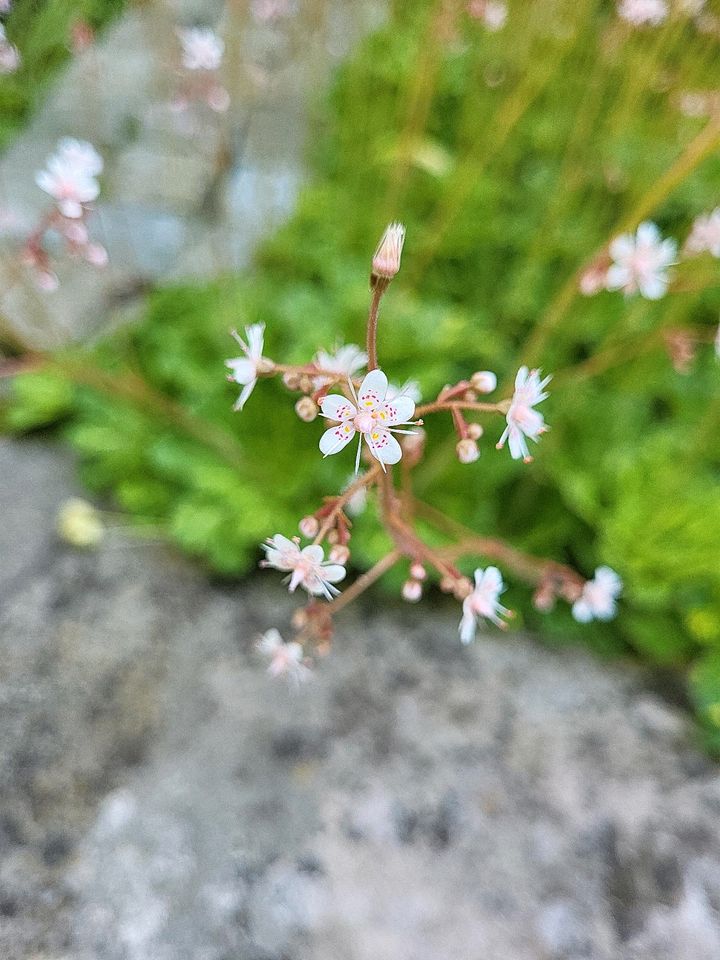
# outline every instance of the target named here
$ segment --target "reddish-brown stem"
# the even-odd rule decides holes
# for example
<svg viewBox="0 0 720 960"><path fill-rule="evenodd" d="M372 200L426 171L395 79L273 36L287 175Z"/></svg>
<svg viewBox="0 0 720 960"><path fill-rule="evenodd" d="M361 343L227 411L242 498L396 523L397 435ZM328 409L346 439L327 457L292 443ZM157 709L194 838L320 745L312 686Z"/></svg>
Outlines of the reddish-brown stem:
<svg viewBox="0 0 720 960"><path fill-rule="evenodd" d="M439 411L472 410L483 412L490 412L506 414L508 409L509 401L501 401L497 403L486 403L467 401L437 401L422 405L416 408L415 413L418 416Z"/></svg>
<svg viewBox="0 0 720 960"><path fill-rule="evenodd" d="M384 293L387 288L389 281L383 278L377 278L372 291L372 295L367 324L367 331L366 350L368 357L368 371L378 368L377 353L377 328L380 302Z"/></svg>
<svg viewBox="0 0 720 960"><path fill-rule="evenodd" d="M394 549L379 561L369 570L356 579L352 585L336 598L327 604L325 610L329 615L333 616L358 597L398 562L402 555L400 550Z"/></svg>
<svg viewBox="0 0 720 960"><path fill-rule="evenodd" d="M327 534L332 528L337 518L353 495L365 486L369 485L377 479L377 475L380 471L379 465L373 465L365 474L355 480L337 499L332 509L324 520L313 542L315 544L321 543Z"/></svg>

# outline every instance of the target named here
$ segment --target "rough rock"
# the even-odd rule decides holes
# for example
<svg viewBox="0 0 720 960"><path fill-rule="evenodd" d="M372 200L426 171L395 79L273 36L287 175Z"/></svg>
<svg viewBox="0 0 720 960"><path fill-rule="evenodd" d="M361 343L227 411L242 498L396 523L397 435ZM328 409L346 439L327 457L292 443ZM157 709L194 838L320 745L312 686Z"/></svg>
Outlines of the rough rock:
<svg viewBox="0 0 720 960"><path fill-rule="evenodd" d="M485 636L469 649L459 645L454 607L366 607L340 621L335 648L298 692L269 679L252 643L268 625L285 627L293 604L270 572L239 586L215 585L164 545L142 542L116 526L95 552L76 551L52 533L57 507L75 488L66 456L38 444L0 443L1 646L0 725L0 955L6 960L337 960L478 960L716 960L720 953L720 785L716 768L696 751L689 719L654 693L644 673L630 666L600 664L581 651L551 652L521 636Z"/></svg>

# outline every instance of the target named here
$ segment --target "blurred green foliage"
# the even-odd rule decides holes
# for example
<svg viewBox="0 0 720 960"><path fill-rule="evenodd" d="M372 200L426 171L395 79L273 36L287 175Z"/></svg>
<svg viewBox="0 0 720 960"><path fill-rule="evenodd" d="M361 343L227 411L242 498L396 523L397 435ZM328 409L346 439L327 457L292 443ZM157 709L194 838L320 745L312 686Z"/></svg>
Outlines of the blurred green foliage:
<svg viewBox="0 0 720 960"><path fill-rule="evenodd" d="M691 667L694 695L713 747L720 747L720 372L710 344L701 347L689 374L675 372L657 331L689 325L711 340L720 312L719 264L705 256L677 267L679 288L657 304L606 292L589 299L571 295L558 314L557 299L573 274L642 206L708 121L679 110L684 93L720 89L719 40L680 17L657 29L633 30L616 19L613 4L589 0L512 4L507 29L494 35L465 15L451 28L437 20L437 4L395 2L393 22L368 38L341 71L318 115L312 153L313 182L304 190L294 215L260 250L253 271L198 287L165 288L151 296L143 323L118 333L90 355L59 358L53 372L20 378L8 422L18 430L62 421L64 433L81 453L89 487L111 492L126 511L161 521L184 548L223 574L239 574L257 562L259 540L276 532L292 533L299 518L342 487L353 469L350 453L323 461L316 450L322 424L299 423L281 383L260 382L242 415L230 411L237 387L224 383L222 360L236 352L227 329L259 321L267 323L266 354L279 362L307 362L318 347L363 340L369 255L386 222L397 217L409 227L402 271L383 303L379 342L381 364L394 382L419 379L424 397L477 369L492 369L509 382L523 358L556 375L543 411L551 427L528 467L493 449L503 423L489 418L480 463L467 467L455 462L449 421L430 419L427 460L418 473L418 493L481 534L498 534L519 547L571 563L588 576L603 562L620 572L626 586L619 617L610 624L577 625L565 606L540 617L523 586L511 586L506 603L552 644L584 642L605 653L632 651L656 664ZM720 154L716 146L700 163L691 164L648 212L666 233L683 240L695 216L720 204ZM352 554L359 567L372 562L387 545L369 510L355 525ZM103 385L78 384L80 360L105 372ZM537 352L526 359L523 348L533 330Z"/></svg>
<svg viewBox="0 0 720 960"><path fill-rule="evenodd" d="M8 39L20 50L22 61L18 70L12 74L0 76L0 149L7 145L17 131L26 121L46 92L48 84L58 69L71 55L72 46L71 37L73 26L84 23L96 30L122 9L126 0L14 0L10 13L4 20Z"/></svg>

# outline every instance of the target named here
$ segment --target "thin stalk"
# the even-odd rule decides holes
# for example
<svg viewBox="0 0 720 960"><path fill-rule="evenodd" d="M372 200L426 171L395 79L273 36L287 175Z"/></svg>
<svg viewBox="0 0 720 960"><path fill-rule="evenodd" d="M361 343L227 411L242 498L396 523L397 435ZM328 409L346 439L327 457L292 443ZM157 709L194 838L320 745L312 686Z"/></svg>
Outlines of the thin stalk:
<svg viewBox="0 0 720 960"><path fill-rule="evenodd" d="M328 615L333 616L354 600L378 580L399 561L402 555L399 550L394 549L380 560L369 570L356 579L353 584L325 606L325 610Z"/></svg>

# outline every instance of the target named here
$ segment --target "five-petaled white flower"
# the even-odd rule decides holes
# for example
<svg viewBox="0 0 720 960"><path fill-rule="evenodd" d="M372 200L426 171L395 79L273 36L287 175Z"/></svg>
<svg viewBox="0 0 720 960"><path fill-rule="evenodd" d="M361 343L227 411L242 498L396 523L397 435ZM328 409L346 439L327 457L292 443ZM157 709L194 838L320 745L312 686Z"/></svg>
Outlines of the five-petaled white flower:
<svg viewBox="0 0 720 960"><path fill-rule="evenodd" d="M65 138L58 143L58 151L47 160L46 169L38 172L35 179L38 186L55 199L62 215L68 218L77 219L83 216L83 205L96 199L101 190L90 169L99 173L102 168L102 160L90 144Z"/></svg>
<svg viewBox="0 0 720 960"><path fill-rule="evenodd" d="M669 282L667 268L676 262L677 252L677 243L672 239L662 239L659 229L654 223L646 221L639 225L635 235L625 233L611 241L609 252L614 262L608 269L606 285L609 290L622 290L627 295L638 292L647 299L658 300L666 293Z"/></svg>
<svg viewBox="0 0 720 960"><path fill-rule="evenodd" d="M343 565L324 560L324 550L319 544L312 544L300 549L297 539L291 540L281 534L277 534L262 545L267 557L260 565L291 573L287 580L291 593L300 585L311 595L324 597L329 600L340 592L334 585L345 578L346 570Z"/></svg>
<svg viewBox="0 0 720 960"><path fill-rule="evenodd" d="M588 581L584 584L580 598L572 605L572 616L579 622L586 623L594 619L609 620L615 616L617 607L616 600L622 590L623 584L617 573L607 566L602 566L596 569L593 579Z"/></svg>
<svg viewBox="0 0 720 960"><path fill-rule="evenodd" d="M335 425L326 430L320 441L320 450L326 456L339 452L353 439L356 433L360 434L356 459L356 473L359 468L362 438L364 437L371 453L380 463L384 471L386 465L396 464L402 458L402 449L391 433L414 433L397 428L399 424L408 424L415 411L415 402L409 397L400 395L387 400L388 382L386 375L380 369L374 369L365 376L356 396L350 380L349 385L354 397L354 403L342 396L334 394L328 395L320 401L322 413L327 419L336 421Z"/></svg>
<svg viewBox="0 0 720 960"><path fill-rule="evenodd" d="M367 355L360 347L353 344L346 345L337 347L334 353L321 350L317 352L313 362L320 369L336 375L335 377L321 375L314 378L313 383L314 389L318 390L339 380L345 381L352 378L358 371L364 367L368 360Z"/></svg>
<svg viewBox="0 0 720 960"><path fill-rule="evenodd" d="M708 214L700 216L694 221L691 232L686 242L685 248L686 252L692 254L708 252L715 258L720 258L720 206Z"/></svg>
<svg viewBox="0 0 720 960"><path fill-rule="evenodd" d="M182 46L182 64L185 69L194 71L199 70L214 71L220 67L224 51L224 41L210 28L194 27L190 28L178 29L177 33Z"/></svg>
<svg viewBox="0 0 720 960"><path fill-rule="evenodd" d="M618 7L618 16L635 26L642 26L646 25L657 26L665 20L668 14L668 6L666 0L620 0Z"/></svg>
<svg viewBox="0 0 720 960"><path fill-rule="evenodd" d="M258 641L256 645L259 652L270 659L268 670L271 676L276 677L286 674L289 680L298 683L308 679L311 675L311 671L303 661L303 647L295 641L285 642L277 629L271 627Z"/></svg>
<svg viewBox="0 0 720 960"><path fill-rule="evenodd" d="M506 417L507 425L496 447L501 450L507 440L512 459L522 459L526 462L532 461L525 438L529 438L536 442L541 434L548 429L541 413L532 408L548 396L544 389L551 379L551 375L541 380L539 370L530 371L523 365L516 376L514 393Z"/></svg>
<svg viewBox="0 0 720 960"><path fill-rule="evenodd" d="M262 322L246 327L245 332L247 344L236 331L232 331L232 335L241 347L246 356L226 360L225 365L233 371L227 378L243 387L239 397L234 405L233 410L242 410L256 384L259 371L264 359L262 355L264 344L264 334L265 326Z"/></svg>
<svg viewBox="0 0 720 960"><path fill-rule="evenodd" d="M499 596L505 589L500 571L495 567L491 566L484 570L479 568L474 572L475 586L472 593L467 596L463 602L463 614L459 627L460 638L463 643L467 644L474 640L478 618L482 617L503 628L507 626L500 616L511 614L509 610L499 603Z"/></svg>

